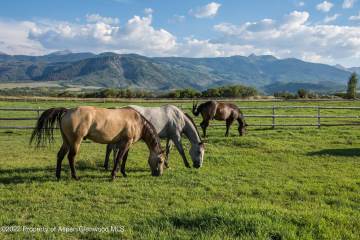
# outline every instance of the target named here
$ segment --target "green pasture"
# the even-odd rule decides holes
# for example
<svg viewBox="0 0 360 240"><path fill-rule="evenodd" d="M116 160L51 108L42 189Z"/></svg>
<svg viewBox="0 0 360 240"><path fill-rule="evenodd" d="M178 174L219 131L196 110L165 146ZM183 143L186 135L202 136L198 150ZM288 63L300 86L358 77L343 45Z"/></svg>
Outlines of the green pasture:
<svg viewBox="0 0 360 240"><path fill-rule="evenodd" d="M174 148L170 154L170 166L161 177L152 177L147 162L148 150L142 142L137 143L130 151L127 167L128 178L119 176L114 182L110 182L110 173L102 169L105 146L87 141L83 142L76 160L77 171L80 181L71 180L67 159L64 159L61 181L55 179L55 158L61 141L58 133L54 146L36 150L28 145L31 130L0 130L0 239L360 239L360 126L321 127L292 127L271 129L267 128L249 127L247 136L238 137L235 123L231 130L231 137L224 138L225 127L209 127L204 162L202 169L186 169L178 153ZM127 103L92 103L47 101L49 102L0 102L0 108L11 107L44 108L63 106L95 105L105 107L123 106ZM360 102L244 102L239 101L238 106L360 106ZM0 111L0 117L37 117L35 112L20 112ZM316 110L312 109L280 110L277 114L316 115ZM360 115L360 110L324 110L323 115ZM0 126L33 126L35 121L1 121ZM285 123L316 123L317 119L279 119ZM271 110L244 110L244 114L271 114ZM249 118L247 123L271 123L271 119L257 119ZM328 122L359 122L360 119L334 120L329 118ZM31 227L46 228L50 232L30 231ZM191 102L179 104L184 108L191 107ZM184 139L185 149L189 149L189 142ZM103 229L103 232L89 230L89 228ZM112 227L122 231L106 231ZM141 105L158 105L150 102ZM69 231L71 227L82 230ZM201 122L199 116L195 122ZM52 233L51 228L58 228ZM66 226L69 232L64 232Z"/></svg>

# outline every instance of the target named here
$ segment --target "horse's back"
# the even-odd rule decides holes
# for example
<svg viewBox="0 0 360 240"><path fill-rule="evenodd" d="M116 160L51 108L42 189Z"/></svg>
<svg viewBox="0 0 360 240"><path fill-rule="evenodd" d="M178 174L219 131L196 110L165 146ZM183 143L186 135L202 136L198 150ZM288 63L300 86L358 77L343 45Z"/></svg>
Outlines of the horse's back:
<svg viewBox="0 0 360 240"><path fill-rule="evenodd" d="M137 112L130 108L110 109L87 106L83 106L72 109L66 113L62 121L62 127L68 135L74 135L88 138L96 142L105 143L116 142L116 138L122 137L139 135L139 122L141 118Z"/></svg>
<svg viewBox="0 0 360 240"><path fill-rule="evenodd" d="M168 104L158 107L145 107L134 105L129 106L137 111L145 118L151 123L152 123L160 137L168 137L168 134L175 131L175 128L182 128L184 125L184 114L180 109L173 105Z"/></svg>

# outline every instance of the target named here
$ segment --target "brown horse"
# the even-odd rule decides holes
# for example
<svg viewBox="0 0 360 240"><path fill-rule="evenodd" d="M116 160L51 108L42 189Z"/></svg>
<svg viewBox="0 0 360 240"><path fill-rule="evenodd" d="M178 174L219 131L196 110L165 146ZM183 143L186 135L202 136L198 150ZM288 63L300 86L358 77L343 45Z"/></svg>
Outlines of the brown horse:
<svg viewBox="0 0 360 240"><path fill-rule="evenodd" d="M219 120L226 121L226 131L225 136L228 136L230 127L234 120L238 120L239 126L238 130L240 137L244 135L246 131L246 126L248 126L241 111L235 104L212 101L208 101L199 105L193 103L192 111L195 116L202 115L203 120L200 125L203 131L203 136L206 137L206 130L209 125L209 121L214 119Z"/></svg>
<svg viewBox="0 0 360 240"><path fill-rule="evenodd" d="M124 156L126 156L131 145L141 139L146 143L149 149L150 153L148 161L153 176L157 176L161 175L163 171L164 159L160 144L160 140L153 126L139 113L132 108L108 109L84 106L72 109L60 108L52 108L43 112L38 120L35 128L30 139L30 144L35 140L37 147L54 140L53 131L56 125L60 126L63 143L57 155L56 178L60 178L62 160L67 153L72 177L78 181L74 164L74 160L83 139L89 139L95 142L103 144L117 144L120 150L117 155L115 164L112 173L112 179L115 179L117 167L122 160Z"/></svg>

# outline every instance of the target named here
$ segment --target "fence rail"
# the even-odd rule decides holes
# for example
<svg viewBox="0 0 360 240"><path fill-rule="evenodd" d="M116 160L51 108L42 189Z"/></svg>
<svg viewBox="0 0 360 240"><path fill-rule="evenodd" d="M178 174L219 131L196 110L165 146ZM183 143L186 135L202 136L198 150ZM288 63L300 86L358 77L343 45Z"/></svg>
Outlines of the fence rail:
<svg viewBox="0 0 360 240"><path fill-rule="evenodd" d="M271 110L271 114L243 114L248 119L254 118L265 119L267 118L271 120L271 123L257 123L249 124L250 127L269 127L273 128L277 127L304 127L309 126L315 127L344 126L360 126L360 111L360 107L342 107L320 106L273 106L251 107L246 107L244 106L240 108L245 112L248 110ZM35 112L38 117L0 117L0 129L33 129L35 126L2 126L1 123L5 121L36 121L42 112L47 109L39 108L0 108L0 112ZM298 109L312 109L316 110L316 115L295 115L291 114L287 115L281 114L276 114L276 110L281 110ZM358 115L322 115L320 110L353 110ZM277 123L276 119L317 119L316 123ZM346 119L359 120L355 122L331 123L327 123L321 122L321 119ZM225 126L225 124L211 124L211 126ZM192 109L188 107L184 107L181 109L188 110Z"/></svg>

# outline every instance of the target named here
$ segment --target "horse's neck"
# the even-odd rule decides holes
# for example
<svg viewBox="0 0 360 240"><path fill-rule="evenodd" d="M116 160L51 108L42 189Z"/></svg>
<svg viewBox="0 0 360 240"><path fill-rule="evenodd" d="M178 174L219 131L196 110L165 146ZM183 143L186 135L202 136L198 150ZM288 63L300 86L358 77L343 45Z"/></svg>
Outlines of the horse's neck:
<svg viewBox="0 0 360 240"><path fill-rule="evenodd" d="M144 141L148 147L150 151L157 153L159 153L163 150L161 150L160 141L159 137L157 135L155 130L150 128L152 127L147 123L145 121L144 124L141 137Z"/></svg>
<svg viewBox="0 0 360 240"><path fill-rule="evenodd" d="M190 119L188 119L185 115L185 125L183 131L184 133L191 143L192 144L199 144L201 141L201 139L196 128Z"/></svg>

